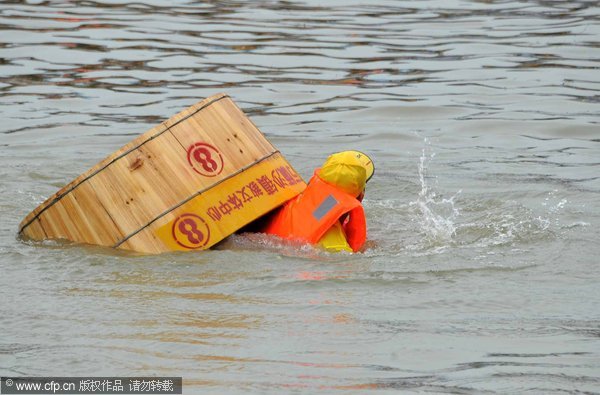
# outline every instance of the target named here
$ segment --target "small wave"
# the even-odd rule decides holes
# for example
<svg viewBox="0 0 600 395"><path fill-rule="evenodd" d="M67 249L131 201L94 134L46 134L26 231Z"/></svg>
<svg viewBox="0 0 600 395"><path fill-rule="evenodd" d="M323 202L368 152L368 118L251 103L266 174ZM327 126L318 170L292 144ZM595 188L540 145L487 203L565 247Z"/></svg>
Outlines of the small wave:
<svg viewBox="0 0 600 395"><path fill-rule="evenodd" d="M570 229L580 227L584 227L592 225L588 222L580 221L569 224L561 226L561 229Z"/></svg>

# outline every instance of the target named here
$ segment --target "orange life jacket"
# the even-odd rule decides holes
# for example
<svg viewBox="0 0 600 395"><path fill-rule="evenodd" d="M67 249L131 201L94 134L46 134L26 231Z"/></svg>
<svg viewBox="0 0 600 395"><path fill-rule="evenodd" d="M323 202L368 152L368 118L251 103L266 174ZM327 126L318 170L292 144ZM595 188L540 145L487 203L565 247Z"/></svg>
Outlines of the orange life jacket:
<svg viewBox="0 0 600 395"><path fill-rule="evenodd" d="M315 174L304 191L295 198L289 201L277 211L273 215L262 231L269 234L277 235L283 238L301 240L315 245L332 225L343 216L349 214L343 225L347 242L354 252L360 251L366 240L366 220L364 210L361 203L353 196L323 181Z"/></svg>

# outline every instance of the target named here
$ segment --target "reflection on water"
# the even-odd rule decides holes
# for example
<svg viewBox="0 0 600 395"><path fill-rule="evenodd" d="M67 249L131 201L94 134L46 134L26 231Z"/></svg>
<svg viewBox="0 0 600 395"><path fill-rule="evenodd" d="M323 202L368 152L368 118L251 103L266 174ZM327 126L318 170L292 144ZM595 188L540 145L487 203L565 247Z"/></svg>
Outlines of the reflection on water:
<svg viewBox="0 0 600 395"><path fill-rule="evenodd" d="M596 1L401 1L357 2L211 1L210 2L7 1L0 3L0 184L2 188L0 240L0 375L182 375L186 393L328 393L337 392L537 393L594 392L600 386L596 270L600 204L598 100L599 16ZM378 168L365 197L369 226L369 249L363 254L330 254L256 235L237 235L210 252L144 257L110 250L51 242L25 243L16 239L17 224L33 208L67 182L140 133L192 103L223 90L230 94L305 177L331 152L357 148L372 155Z"/></svg>

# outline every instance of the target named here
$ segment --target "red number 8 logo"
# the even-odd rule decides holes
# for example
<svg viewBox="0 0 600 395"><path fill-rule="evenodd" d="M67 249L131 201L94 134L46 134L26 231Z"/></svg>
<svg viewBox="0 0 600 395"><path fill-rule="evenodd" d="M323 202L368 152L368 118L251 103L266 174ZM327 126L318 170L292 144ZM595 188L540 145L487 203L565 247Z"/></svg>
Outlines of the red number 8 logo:
<svg viewBox="0 0 600 395"><path fill-rule="evenodd" d="M185 218L179 222L178 229L179 227L180 232L186 235L190 243L195 244L200 244L204 238L203 233L197 228L197 224L193 219L189 218Z"/></svg>
<svg viewBox="0 0 600 395"><path fill-rule="evenodd" d="M191 145L187 151L187 158L189 163L196 172L207 177L214 177L222 172L224 164L223 158L218 149L208 143L199 142Z"/></svg>
<svg viewBox="0 0 600 395"><path fill-rule="evenodd" d="M172 237L177 244L187 249L198 249L207 245L210 239L210 230L207 223L198 215L190 213L187 213L180 216L173 222L172 229Z"/></svg>
<svg viewBox="0 0 600 395"><path fill-rule="evenodd" d="M195 160L201 164L203 169L208 172L212 172L216 171L218 166L216 161L212 159L211 153L206 147L201 147L193 151L195 152L193 154Z"/></svg>

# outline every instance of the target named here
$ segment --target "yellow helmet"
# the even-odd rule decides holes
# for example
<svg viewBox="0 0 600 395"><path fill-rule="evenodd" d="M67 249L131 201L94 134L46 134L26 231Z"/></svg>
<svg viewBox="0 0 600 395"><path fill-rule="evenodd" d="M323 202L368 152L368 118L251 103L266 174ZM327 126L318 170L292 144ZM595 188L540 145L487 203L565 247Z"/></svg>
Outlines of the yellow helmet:
<svg viewBox="0 0 600 395"><path fill-rule="evenodd" d="M372 161L370 157L363 153L362 152L353 150L354 151L346 151L353 153L365 168L366 172L366 177L367 175L366 182L370 180L373 175L375 170L373 161Z"/></svg>
<svg viewBox="0 0 600 395"><path fill-rule="evenodd" d="M368 180L374 174L374 167L372 162L368 156L358 151L345 151L330 155L325 162L319 171L318 175L323 181L336 186L348 193L354 196L360 195L363 191Z"/></svg>

